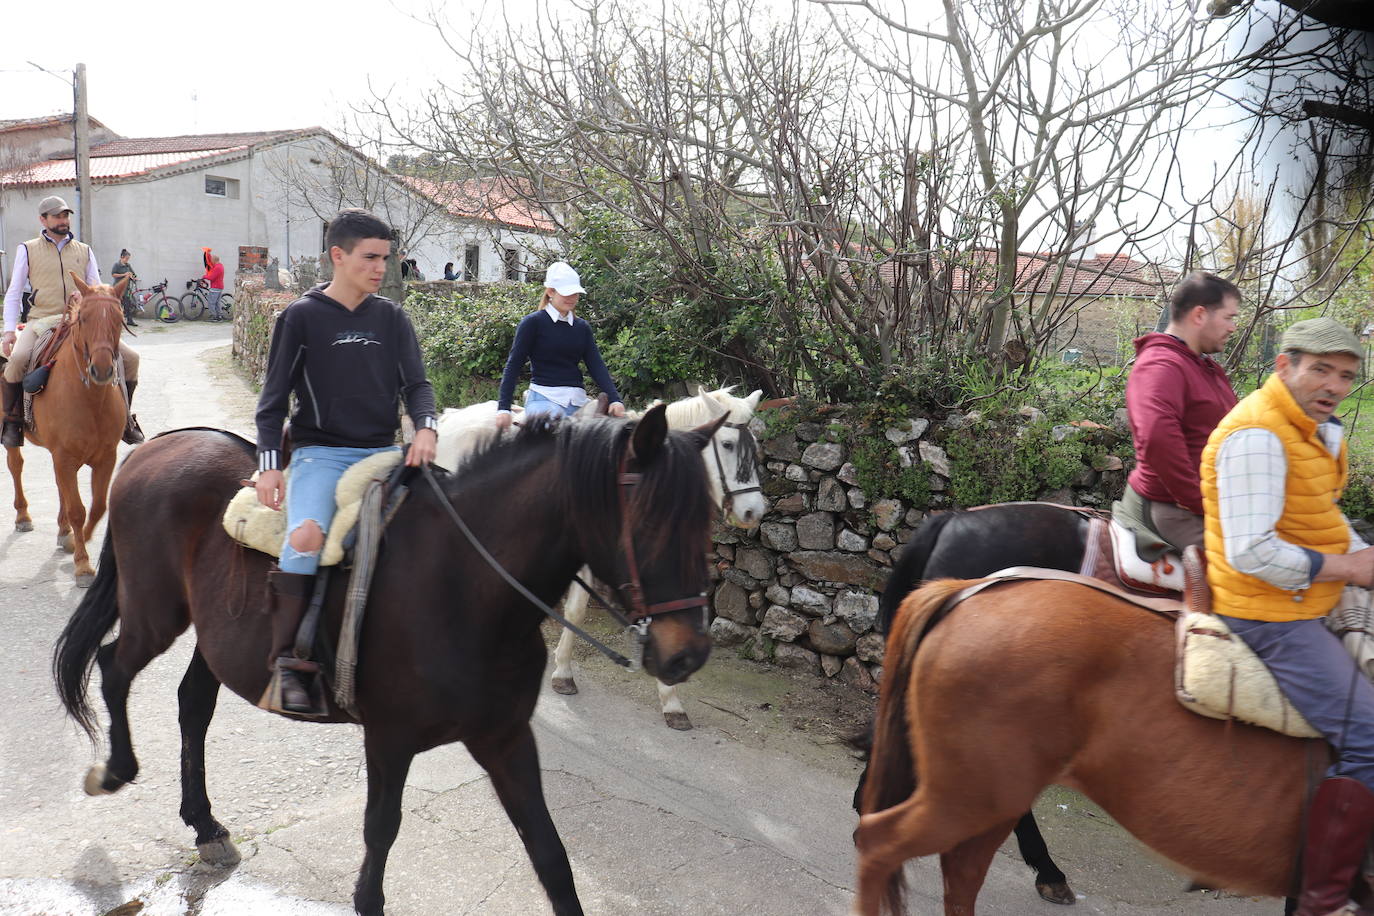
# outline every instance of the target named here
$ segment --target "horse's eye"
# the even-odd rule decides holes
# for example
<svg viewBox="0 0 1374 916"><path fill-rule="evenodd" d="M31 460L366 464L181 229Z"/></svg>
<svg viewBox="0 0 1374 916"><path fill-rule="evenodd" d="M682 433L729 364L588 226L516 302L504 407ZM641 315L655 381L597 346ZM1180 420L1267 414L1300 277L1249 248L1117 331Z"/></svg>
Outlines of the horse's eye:
<svg viewBox="0 0 1374 916"><path fill-rule="evenodd" d="M735 444L727 442L723 444L726 451L733 451L735 448Z"/></svg>

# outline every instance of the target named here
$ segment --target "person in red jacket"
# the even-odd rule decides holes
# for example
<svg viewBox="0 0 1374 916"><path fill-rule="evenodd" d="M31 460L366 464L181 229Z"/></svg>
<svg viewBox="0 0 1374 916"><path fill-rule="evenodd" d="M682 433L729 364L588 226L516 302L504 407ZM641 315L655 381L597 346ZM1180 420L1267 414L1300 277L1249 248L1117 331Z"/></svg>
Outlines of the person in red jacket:
<svg viewBox="0 0 1374 916"><path fill-rule="evenodd" d="M211 321L219 322L223 320L220 308L220 301L224 292L224 267L219 257L207 251L205 253L206 271L202 279L207 282L209 289L208 303L211 313Z"/></svg>
<svg viewBox="0 0 1374 916"><path fill-rule="evenodd" d="M1134 340L1137 356L1126 385L1126 401L1137 461L1121 501L1113 505L1113 517L1136 533L1144 560L1155 560L1163 550L1159 540L1181 552L1186 546L1202 544L1204 534L1200 480L1201 454L1212 431L1238 401L1225 370L1211 355L1222 352L1235 327L1241 294L1235 285L1214 275L1198 270L1184 279L1171 294L1171 320L1163 333L1151 333Z"/></svg>

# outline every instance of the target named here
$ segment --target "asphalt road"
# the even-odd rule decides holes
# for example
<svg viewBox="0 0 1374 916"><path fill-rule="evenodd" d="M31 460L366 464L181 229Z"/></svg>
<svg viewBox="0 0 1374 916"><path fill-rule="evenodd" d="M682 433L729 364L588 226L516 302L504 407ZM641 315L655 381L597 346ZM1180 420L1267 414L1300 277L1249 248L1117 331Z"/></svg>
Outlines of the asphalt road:
<svg viewBox="0 0 1374 916"><path fill-rule="evenodd" d="M206 751L210 796L245 858L226 871L197 863L191 832L180 823L175 689L189 658L192 636L185 636L135 681L129 712L142 769L138 782L112 797L88 798L80 787L86 768L100 757L64 717L47 673L54 640L78 600L69 557L55 549L55 492L46 451L26 448L35 532L15 534L7 496L0 516L0 850L0 914L7 916L257 916L347 914L361 853L365 776L359 728L294 723L265 714L224 691ZM696 730L676 733L662 726L650 680L591 662L580 666L580 696L542 695L535 717L547 799L569 853L586 912L605 914L846 914L853 898L850 795L859 766L828 732L811 731L779 712L790 696L825 697L825 686L799 685L735 658L715 659L683 690ZM404 822L387 871L388 912L397 916L547 913L548 904L485 775L460 745L419 756L406 786ZM1101 812L1075 795L1055 791L1038 806L1049 842L1079 892L1078 914L1279 914L1280 903L1184 892L1185 881L1144 853ZM252 392L228 367L227 325L185 324L141 328L142 378L136 408L147 433L188 425L220 425L251 436ZM1035 898L1027 871L1008 847L996 859L979 904L988 914L1058 914L1065 910ZM912 866L914 912L940 912L938 865L932 859Z"/></svg>

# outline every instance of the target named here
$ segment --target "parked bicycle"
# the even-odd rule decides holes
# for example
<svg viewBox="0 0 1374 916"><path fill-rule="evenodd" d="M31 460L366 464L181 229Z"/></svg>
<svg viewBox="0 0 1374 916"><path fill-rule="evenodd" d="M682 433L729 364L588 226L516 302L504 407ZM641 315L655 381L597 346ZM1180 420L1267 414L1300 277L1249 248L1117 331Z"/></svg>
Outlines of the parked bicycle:
<svg viewBox="0 0 1374 916"><path fill-rule="evenodd" d="M180 317L178 300L167 295L166 290L170 283L165 279L149 288L140 288L135 290L132 296L134 313L145 314L150 310L154 317L167 323L175 322ZM126 307L126 320L132 318L131 310Z"/></svg>
<svg viewBox="0 0 1374 916"><path fill-rule="evenodd" d="M179 299L181 315L191 320L198 320L205 315L209 302L209 286L207 281L201 279L187 282L188 291ZM224 320L229 320L231 316L232 296L226 291L221 297L219 305L221 315Z"/></svg>

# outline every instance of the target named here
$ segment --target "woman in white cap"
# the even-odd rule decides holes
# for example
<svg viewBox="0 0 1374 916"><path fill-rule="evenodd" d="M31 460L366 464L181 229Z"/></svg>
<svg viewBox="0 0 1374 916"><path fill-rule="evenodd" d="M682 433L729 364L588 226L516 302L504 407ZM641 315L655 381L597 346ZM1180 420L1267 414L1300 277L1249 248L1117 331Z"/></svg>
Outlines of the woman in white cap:
<svg viewBox="0 0 1374 916"><path fill-rule="evenodd" d="M526 394L525 408L526 414L545 413L573 414L590 399L583 387L582 364L610 400L609 414L616 417L624 416L625 409L594 340L589 323L573 314L583 290L577 273L568 263L559 261L547 269L541 307L520 321L504 372L498 401L497 428L504 428L511 424L511 406L517 381L528 360L531 366L532 381Z"/></svg>

